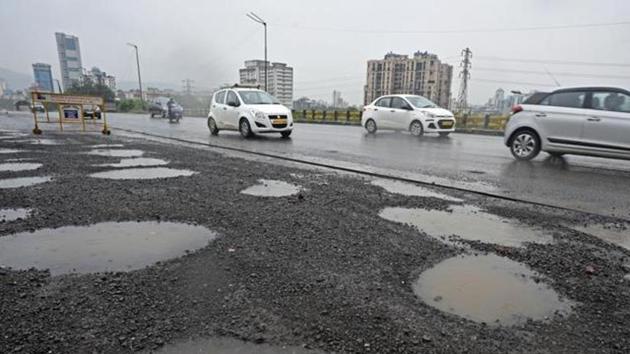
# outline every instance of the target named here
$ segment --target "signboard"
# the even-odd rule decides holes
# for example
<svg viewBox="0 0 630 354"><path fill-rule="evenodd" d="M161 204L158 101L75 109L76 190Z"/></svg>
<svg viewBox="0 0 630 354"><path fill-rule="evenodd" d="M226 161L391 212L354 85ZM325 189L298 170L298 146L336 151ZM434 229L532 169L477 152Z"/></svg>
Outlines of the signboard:
<svg viewBox="0 0 630 354"><path fill-rule="evenodd" d="M33 100L44 103L68 104L83 105L103 105L104 101L102 97L78 96L67 95L51 93L41 92L33 93Z"/></svg>

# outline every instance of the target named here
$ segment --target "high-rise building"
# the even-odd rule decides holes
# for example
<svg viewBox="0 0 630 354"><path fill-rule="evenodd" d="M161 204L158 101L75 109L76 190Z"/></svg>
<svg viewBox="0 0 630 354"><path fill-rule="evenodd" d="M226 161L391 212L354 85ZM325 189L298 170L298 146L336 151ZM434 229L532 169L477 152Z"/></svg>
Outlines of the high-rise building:
<svg viewBox="0 0 630 354"><path fill-rule="evenodd" d="M442 107L449 107L451 96L451 87L453 67L440 61L437 55L418 51L411 57L404 55L389 53L385 55L384 59L374 60L369 60L367 66L367 80L364 90L364 103L367 105L380 96L392 94L411 94L424 96Z"/></svg>
<svg viewBox="0 0 630 354"><path fill-rule="evenodd" d="M55 33L60 64L60 68L62 79L63 88L66 90L72 86L76 82L80 82L82 75L82 65L79 41L78 37L57 32L59 33Z"/></svg>
<svg viewBox="0 0 630 354"><path fill-rule="evenodd" d="M32 64L34 76L35 84L36 88L40 91L50 92L54 92L53 80L52 76L51 67L49 64L41 63Z"/></svg>
<svg viewBox="0 0 630 354"><path fill-rule="evenodd" d="M268 92L275 97L284 105L288 107L292 107L293 93L293 68L284 63L273 62L268 64ZM245 68L239 69L240 79L240 83L246 85L260 85L261 89L264 89L265 81L265 60L250 60L245 62Z"/></svg>
<svg viewBox="0 0 630 354"><path fill-rule="evenodd" d="M502 111L505 97L505 91L501 88L500 88L495 91L495 94L493 100L493 105L497 111Z"/></svg>

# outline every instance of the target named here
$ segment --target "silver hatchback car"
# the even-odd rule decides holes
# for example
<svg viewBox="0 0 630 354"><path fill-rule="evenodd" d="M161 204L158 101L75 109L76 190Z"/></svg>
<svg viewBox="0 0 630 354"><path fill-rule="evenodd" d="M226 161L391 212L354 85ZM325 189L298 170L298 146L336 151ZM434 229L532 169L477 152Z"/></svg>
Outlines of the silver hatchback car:
<svg viewBox="0 0 630 354"><path fill-rule="evenodd" d="M528 98L523 104L515 106L505 129L504 142L517 160L530 160L537 156L541 150L555 156L566 154L573 154L625 159L630 159L630 91L624 89L611 87L578 87L559 89L549 93L537 93Z"/></svg>

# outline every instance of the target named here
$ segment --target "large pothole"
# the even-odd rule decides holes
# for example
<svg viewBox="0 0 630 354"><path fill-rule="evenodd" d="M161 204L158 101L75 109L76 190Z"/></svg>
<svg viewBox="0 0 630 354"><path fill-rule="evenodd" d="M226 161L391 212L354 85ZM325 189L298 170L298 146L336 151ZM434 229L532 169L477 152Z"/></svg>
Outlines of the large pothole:
<svg viewBox="0 0 630 354"><path fill-rule="evenodd" d="M481 322L491 325L513 325L525 322L529 319L536 320L545 320L557 315L568 315L571 310L573 303L560 297L554 290L544 283L541 276L524 265L496 255L486 255L480 256L466 255L447 259L422 273L413 284L413 290L425 303L442 311L454 314L476 322Z"/></svg>
<svg viewBox="0 0 630 354"><path fill-rule="evenodd" d="M157 167L153 168L133 168L114 170L105 171L91 174L90 177L119 180L136 179L175 178L176 177L190 176L196 173L196 172L188 170L176 169L161 167Z"/></svg>
<svg viewBox="0 0 630 354"><path fill-rule="evenodd" d="M510 247L519 247L528 242L539 243L552 243L552 237L541 230L522 224L515 220L507 219L481 211L478 207L470 206L451 206L450 211L418 209L414 208L389 207L382 210L379 215L388 220L400 223L412 225L421 231L444 242L455 241L449 237L453 235L463 239L497 244Z"/></svg>
<svg viewBox="0 0 630 354"><path fill-rule="evenodd" d="M71 273L86 273L112 271L127 271L142 268L157 262L181 256L187 251L192 251L204 247L218 235L214 232L202 226L168 222L106 222L87 226L69 226L53 229L41 229L31 233L26 232L0 237L0 262L2 266L18 269L28 269L33 267L39 269L49 269L52 275Z"/></svg>
<svg viewBox="0 0 630 354"><path fill-rule="evenodd" d="M43 166L41 163L18 162L17 162L9 162L5 163L0 163L0 172L4 172L9 171L14 172L23 171L34 170L38 169Z"/></svg>
<svg viewBox="0 0 630 354"><path fill-rule="evenodd" d="M43 177L24 177L4 179L0 179L0 189L9 189L25 187L31 186L51 181L52 177L47 176Z"/></svg>
<svg viewBox="0 0 630 354"><path fill-rule="evenodd" d="M86 154L101 156L112 157L138 157L143 155L145 151L133 149L94 149Z"/></svg>
<svg viewBox="0 0 630 354"><path fill-rule="evenodd" d="M242 194L265 197L280 197L293 195L298 193L301 189L299 186L282 181L274 180L260 179L259 182L260 184L249 187L246 189L241 191Z"/></svg>

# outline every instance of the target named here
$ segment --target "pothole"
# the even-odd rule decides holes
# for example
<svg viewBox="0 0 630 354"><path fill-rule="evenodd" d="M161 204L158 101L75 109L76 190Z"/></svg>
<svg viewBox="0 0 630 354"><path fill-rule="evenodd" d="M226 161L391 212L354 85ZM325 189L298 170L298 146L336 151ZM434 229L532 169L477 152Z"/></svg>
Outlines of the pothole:
<svg viewBox="0 0 630 354"><path fill-rule="evenodd" d="M276 180L259 179L258 181L260 184L249 187L241 191L242 194L257 196L268 197L280 197L293 195L298 193L301 189L299 186L282 181Z"/></svg>
<svg viewBox="0 0 630 354"><path fill-rule="evenodd" d="M194 353L231 354L308 354L323 353L319 351L309 350L301 347L287 346L274 346L267 344L256 344L229 338L211 338L205 339L194 340L173 344L166 345L156 352L165 354Z"/></svg>
<svg viewBox="0 0 630 354"><path fill-rule="evenodd" d="M21 208L18 208L14 209L0 209L0 223L14 221L20 219L24 219L30 216L31 210L29 209Z"/></svg>
<svg viewBox="0 0 630 354"><path fill-rule="evenodd" d="M131 158L127 159L122 159L119 163L101 164L95 166L110 167L115 167L119 168L130 167L153 166L167 165L169 162L161 159L153 158Z"/></svg>
<svg viewBox="0 0 630 354"><path fill-rule="evenodd" d="M568 226L577 231L589 234L596 237L624 248L630 250L630 229L628 225L617 223L611 223L607 224L594 224L583 226Z"/></svg>
<svg viewBox="0 0 630 354"><path fill-rule="evenodd" d="M18 153L27 152L27 150L19 149L18 149L0 148L0 154L11 154Z"/></svg>
<svg viewBox="0 0 630 354"><path fill-rule="evenodd" d="M90 146L92 149L96 149L113 148L121 148L125 146L122 144L98 144L96 145L92 145Z"/></svg>
<svg viewBox="0 0 630 354"><path fill-rule="evenodd" d="M32 233L26 232L0 237L0 261L3 266L18 269L28 269L33 267L39 269L49 269L52 275L71 273L86 273L112 271L127 271L142 268L157 262L181 256L187 251L192 251L204 247L218 235L204 227L170 222L106 222L87 226L69 226L53 229L41 229Z"/></svg>
<svg viewBox="0 0 630 354"><path fill-rule="evenodd" d="M13 163L0 163L0 172L13 171L13 172L18 171L22 171L35 170L43 166L41 163L23 163L15 162Z"/></svg>
<svg viewBox="0 0 630 354"><path fill-rule="evenodd" d="M460 316L476 322L483 322L490 325L514 325L526 322L528 318L535 320L547 320L558 314L566 316L570 313L573 302L562 298L551 288L541 280L541 276L524 265L496 255L473 256L467 255L447 259L422 273L413 285L414 293L427 304L440 310Z"/></svg>
<svg viewBox="0 0 630 354"><path fill-rule="evenodd" d="M120 180L133 179L145 179L168 178L190 176L196 173L195 171L160 167L154 168L134 168L105 171L91 174L90 177L99 178Z"/></svg>
<svg viewBox="0 0 630 354"><path fill-rule="evenodd" d="M429 197L436 198L452 202L463 202L462 199L449 196L445 194L433 191L429 189L414 184L398 181L383 179L377 179L370 182L372 185L380 187L391 193L410 196Z"/></svg>
<svg viewBox="0 0 630 354"><path fill-rule="evenodd" d="M133 149L112 149L114 150L106 149L94 149L86 154L101 156L114 157L138 157L143 155L145 151Z"/></svg>
<svg viewBox="0 0 630 354"><path fill-rule="evenodd" d="M10 189L15 188L26 187L35 185L51 181L53 177L46 176L44 177L24 177L5 179L0 179L0 189Z"/></svg>
<svg viewBox="0 0 630 354"><path fill-rule="evenodd" d="M512 247L521 247L525 242L542 243L549 243L553 241L552 237L540 230L522 224L515 220L505 219L495 215L484 212L473 206L451 206L450 211L415 209L392 207L383 209L379 215L388 220L400 223L412 225L421 231L444 242L448 243L452 241L450 236L455 235L463 239Z"/></svg>

